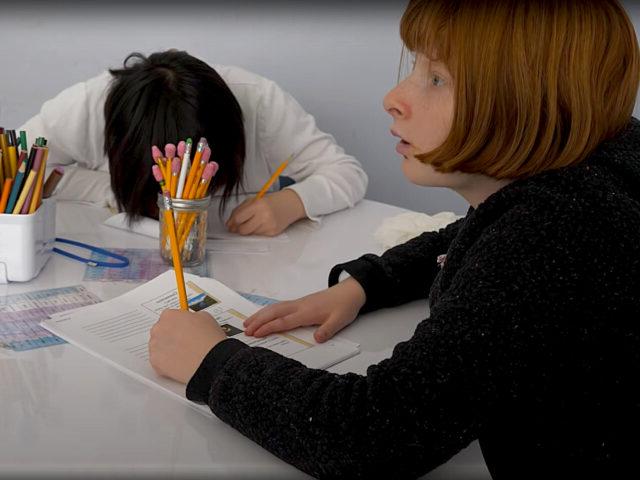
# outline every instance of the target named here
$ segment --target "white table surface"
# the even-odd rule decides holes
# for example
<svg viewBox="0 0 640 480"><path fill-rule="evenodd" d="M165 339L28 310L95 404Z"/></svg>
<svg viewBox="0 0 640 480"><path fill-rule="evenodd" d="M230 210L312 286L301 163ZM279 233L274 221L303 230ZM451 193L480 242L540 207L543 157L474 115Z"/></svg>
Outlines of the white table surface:
<svg viewBox="0 0 640 480"><path fill-rule="evenodd" d="M74 346L66 344L22 352L11 352L0 348L0 477L119 478L150 477L157 478L310 478L272 455L217 419L207 417L158 390L149 387ZM381 253L372 235L383 219L406 211L399 208L371 201L363 201L355 208L325 217L320 226L309 222L300 222L288 230L289 242L270 242L268 254L239 254L209 253L209 273L233 289L280 299L292 299L326 287L328 271L334 264L354 258L366 252ZM339 334L361 344L362 353L332 368L336 372L365 372L367 366L389 356L394 345L411 337L417 323L427 315L426 300L395 309L375 312L363 317ZM111 215L107 210L77 203L59 202L57 214L57 235L99 246L129 248L157 248L157 240L103 226L102 221ZM38 277L30 282L0 285L0 296L82 283L85 265L54 254ZM478 444L474 442L445 465L428 474L425 478L489 478ZM106 301L132 288L132 284L119 283L85 282L84 286Z"/></svg>

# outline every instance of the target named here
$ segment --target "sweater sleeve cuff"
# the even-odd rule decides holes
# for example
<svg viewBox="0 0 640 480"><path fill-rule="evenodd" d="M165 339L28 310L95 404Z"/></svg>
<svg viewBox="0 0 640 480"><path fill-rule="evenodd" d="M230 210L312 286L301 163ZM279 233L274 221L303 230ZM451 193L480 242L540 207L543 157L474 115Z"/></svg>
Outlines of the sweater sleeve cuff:
<svg viewBox="0 0 640 480"><path fill-rule="evenodd" d="M235 339L227 338L214 346L208 353L203 360L193 376L188 383L186 389L186 396L189 400L200 403L208 403L209 391L212 384L216 377L223 368L228 360L239 351L249 346Z"/></svg>
<svg viewBox="0 0 640 480"><path fill-rule="evenodd" d="M343 272L347 272L352 277L360 284L365 292L366 297L366 301L359 313L365 313L381 307L375 299L384 298L383 285L383 281L378 278L379 273L379 269L366 259L366 255L361 258L337 265L332 268L329 274L328 283L330 287L341 281L340 277Z"/></svg>

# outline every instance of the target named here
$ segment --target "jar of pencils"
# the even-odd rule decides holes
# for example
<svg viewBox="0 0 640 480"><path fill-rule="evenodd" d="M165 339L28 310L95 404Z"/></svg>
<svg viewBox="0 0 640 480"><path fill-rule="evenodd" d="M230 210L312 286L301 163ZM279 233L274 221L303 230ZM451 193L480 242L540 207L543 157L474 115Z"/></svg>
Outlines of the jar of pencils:
<svg viewBox="0 0 640 480"><path fill-rule="evenodd" d="M207 225L207 210L211 200L210 196L198 199L172 199L172 207L177 241L183 267L190 267L199 265L204 262L206 253ZM164 261L172 265L172 248L170 239L169 226L165 220L165 204L163 196L159 194L158 199L160 231L159 240L160 252Z"/></svg>

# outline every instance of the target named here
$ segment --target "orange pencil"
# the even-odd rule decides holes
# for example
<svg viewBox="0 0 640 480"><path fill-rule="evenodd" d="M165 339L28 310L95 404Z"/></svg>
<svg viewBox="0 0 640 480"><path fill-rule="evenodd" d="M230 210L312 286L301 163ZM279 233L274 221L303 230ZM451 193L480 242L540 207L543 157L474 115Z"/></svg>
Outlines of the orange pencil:
<svg viewBox="0 0 640 480"><path fill-rule="evenodd" d="M280 175L284 170L293 157L294 155L292 154L284 161L280 165L272 175L259 192L253 200L257 200L261 199L274 182Z"/></svg>
<svg viewBox="0 0 640 480"><path fill-rule="evenodd" d="M7 204L13 181L13 178L6 178L4 181L4 186L1 193L0 202L0 214L4 213Z"/></svg>
<svg viewBox="0 0 640 480"><path fill-rule="evenodd" d="M175 271L178 294L181 310L188 310L188 306L183 272L180 254L178 248L178 243L174 220L170 194L167 188L159 167L153 165L152 170L154 177L158 182L163 192L165 209L164 213L170 240L174 270Z"/></svg>

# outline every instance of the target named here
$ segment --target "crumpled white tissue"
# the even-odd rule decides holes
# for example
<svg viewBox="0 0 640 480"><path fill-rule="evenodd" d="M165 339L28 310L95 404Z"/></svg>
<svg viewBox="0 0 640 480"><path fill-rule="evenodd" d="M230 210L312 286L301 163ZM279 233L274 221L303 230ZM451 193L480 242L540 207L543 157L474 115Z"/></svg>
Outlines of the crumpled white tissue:
<svg viewBox="0 0 640 480"><path fill-rule="evenodd" d="M441 212L431 216L423 213L415 212L407 212L396 216L385 219L375 232L374 235L375 240L386 250L390 248L403 243L427 231L437 231L461 217L451 212Z"/></svg>

